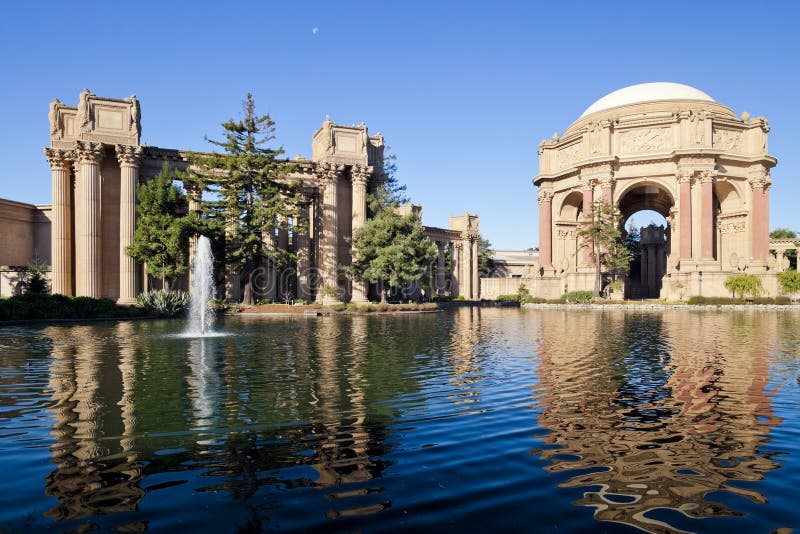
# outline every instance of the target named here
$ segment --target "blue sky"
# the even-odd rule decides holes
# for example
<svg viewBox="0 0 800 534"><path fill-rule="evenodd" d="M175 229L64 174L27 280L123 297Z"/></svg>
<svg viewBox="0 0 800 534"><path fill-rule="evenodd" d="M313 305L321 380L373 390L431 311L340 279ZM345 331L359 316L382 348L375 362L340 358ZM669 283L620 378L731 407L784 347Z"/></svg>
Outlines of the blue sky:
<svg viewBox="0 0 800 534"><path fill-rule="evenodd" d="M531 180L538 168L536 149L540 140L562 131L596 99L623 86L652 81L673 81L695 86L736 111L766 116L771 125L770 152L778 158L771 195L771 224L800 230L799 173L800 2L456 2L133 2L16 2L5 5L0 23L0 73L0 115L1 197L32 203L50 203L50 173L41 150L48 142L47 106L54 97L74 106L83 86L102 96L125 97L135 92L141 101L143 138L149 145L205 150L204 136L219 137L220 122L239 113L245 93L253 92L259 111L270 113L277 123L277 135L288 156L310 155L311 135L327 115L343 124L367 123L371 133L381 131L398 158L399 174L414 202L423 205L424 224L446 226L450 214L479 213L482 233L498 248L525 248L538 244L537 205Z"/></svg>

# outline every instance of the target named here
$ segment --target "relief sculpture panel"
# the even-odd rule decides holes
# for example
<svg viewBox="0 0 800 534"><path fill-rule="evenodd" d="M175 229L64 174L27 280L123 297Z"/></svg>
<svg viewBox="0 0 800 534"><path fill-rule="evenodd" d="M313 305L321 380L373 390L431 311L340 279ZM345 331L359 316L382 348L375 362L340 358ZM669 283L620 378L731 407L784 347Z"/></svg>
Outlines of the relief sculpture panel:
<svg viewBox="0 0 800 534"><path fill-rule="evenodd" d="M714 148L729 151L734 151L739 152L743 150L743 132L739 131L719 129L714 129L712 142Z"/></svg>
<svg viewBox="0 0 800 534"><path fill-rule="evenodd" d="M562 168L570 166L582 158L582 142L577 142L560 150L558 153L558 158L559 166Z"/></svg>
<svg viewBox="0 0 800 534"><path fill-rule="evenodd" d="M650 152L667 149L671 146L671 131L667 128L650 128L646 129L641 129L624 131L619 134L619 149L621 153L633 153Z"/></svg>

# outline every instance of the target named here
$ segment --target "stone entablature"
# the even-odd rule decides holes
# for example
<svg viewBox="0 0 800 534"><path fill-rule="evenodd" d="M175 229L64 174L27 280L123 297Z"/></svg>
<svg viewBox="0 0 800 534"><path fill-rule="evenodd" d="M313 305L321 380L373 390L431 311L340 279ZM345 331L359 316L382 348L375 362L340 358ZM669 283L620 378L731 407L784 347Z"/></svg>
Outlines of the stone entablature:
<svg viewBox="0 0 800 534"><path fill-rule="evenodd" d="M745 112L738 119L733 111L698 90L677 84L645 84L620 90L597 102L563 133L540 143L539 150L540 173L532 180L538 191L540 214L540 255L544 274L566 278L574 289L590 289L592 246L578 239L577 230L590 212L595 201L600 199L622 211L623 219L640 210L651 209L665 216L670 244L665 277L685 278L689 272L706 273L704 294L723 291L719 274L711 284L709 273L729 272L733 269L762 273L769 271L769 216L768 193L771 182L770 170L778 161L768 153L768 122L762 117L752 118ZM646 102L646 92L654 88L659 93L670 97ZM611 107L600 105L605 100L615 104ZM634 96L628 104L624 98Z"/></svg>

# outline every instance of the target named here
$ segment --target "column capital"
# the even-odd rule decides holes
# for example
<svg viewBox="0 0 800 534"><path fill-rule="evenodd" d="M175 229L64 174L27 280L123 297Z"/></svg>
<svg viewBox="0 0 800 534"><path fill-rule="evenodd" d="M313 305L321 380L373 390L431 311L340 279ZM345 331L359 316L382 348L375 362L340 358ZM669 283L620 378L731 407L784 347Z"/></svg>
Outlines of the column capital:
<svg viewBox="0 0 800 534"><path fill-rule="evenodd" d="M702 183L713 183L716 179L717 175L717 171L711 170L707 170L700 173L699 181Z"/></svg>
<svg viewBox="0 0 800 534"><path fill-rule="evenodd" d="M550 190L540 189L537 195L537 200L539 204L546 202L550 202L555 194Z"/></svg>
<svg viewBox="0 0 800 534"><path fill-rule="evenodd" d="M366 185L374 169L370 166L353 165L352 170L351 177L353 185Z"/></svg>
<svg viewBox="0 0 800 534"><path fill-rule="evenodd" d="M691 183L693 179L693 175L694 175L693 171L684 170L680 170L676 175L679 183L684 183L688 182Z"/></svg>
<svg viewBox="0 0 800 534"><path fill-rule="evenodd" d="M128 166L137 167L141 164L142 150L142 146L117 144L115 146L116 156L119 162L120 166Z"/></svg>
<svg viewBox="0 0 800 534"><path fill-rule="evenodd" d="M46 148L44 150L45 156L52 170L68 170L71 161L74 157L72 151L62 149Z"/></svg>
<svg viewBox="0 0 800 534"><path fill-rule="evenodd" d="M324 163L319 167L322 172L322 176L323 180L327 183L335 183L344 171L344 165L340 164Z"/></svg>
<svg viewBox="0 0 800 534"><path fill-rule="evenodd" d="M769 172L767 169L762 169L750 174L748 177L748 181L753 189L758 188L762 188L766 189L771 183L771 180Z"/></svg>
<svg viewBox="0 0 800 534"><path fill-rule="evenodd" d="M76 161L83 163L91 163L98 164L102 161L104 153L102 143L96 142L92 142L76 141L76 146L75 151Z"/></svg>
<svg viewBox="0 0 800 534"><path fill-rule="evenodd" d="M598 183L603 187L611 187L615 183L615 179L613 171L609 171L609 172L597 178L596 181Z"/></svg>

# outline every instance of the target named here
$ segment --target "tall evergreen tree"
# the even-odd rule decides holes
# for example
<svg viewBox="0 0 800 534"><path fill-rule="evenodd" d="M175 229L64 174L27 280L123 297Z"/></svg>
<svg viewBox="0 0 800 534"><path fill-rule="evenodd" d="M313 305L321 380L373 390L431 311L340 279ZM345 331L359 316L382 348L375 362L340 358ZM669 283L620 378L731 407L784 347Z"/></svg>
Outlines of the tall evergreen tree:
<svg viewBox="0 0 800 534"><path fill-rule="evenodd" d="M252 95L248 93L243 104L243 113L239 120L230 119L222 124L224 139L220 141L206 139L214 146L222 149L223 153L195 154L190 157L194 170L210 191L217 193L218 200L210 202L210 211L215 211L225 228L226 244L226 264L236 267L242 275L244 288L243 299L244 304L254 304L256 300L254 279L261 269L267 267L267 260L277 261L289 254L269 244L277 229L287 230L287 217L296 215L300 196L300 183L290 183L287 177L292 165L277 158L284 153L282 148L269 148L268 144L275 139L274 121L268 115L257 115Z"/></svg>
<svg viewBox="0 0 800 534"><path fill-rule="evenodd" d="M137 260L146 264L147 274L160 279L164 288L169 289L175 278L186 273L188 269L188 256L189 238L193 225L186 213L187 209L187 200L182 191L172 183L178 176L165 164L160 173L153 179L140 185L137 194L137 222L132 244L127 247L126 254Z"/></svg>

